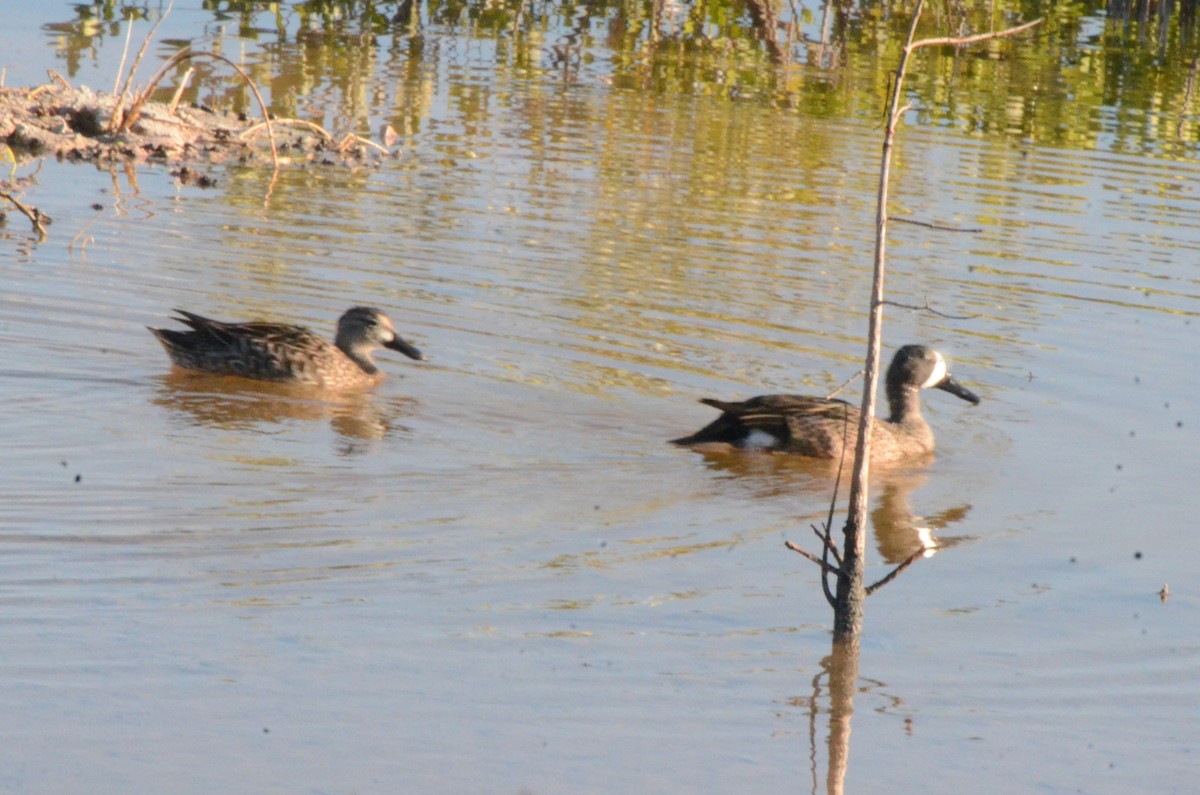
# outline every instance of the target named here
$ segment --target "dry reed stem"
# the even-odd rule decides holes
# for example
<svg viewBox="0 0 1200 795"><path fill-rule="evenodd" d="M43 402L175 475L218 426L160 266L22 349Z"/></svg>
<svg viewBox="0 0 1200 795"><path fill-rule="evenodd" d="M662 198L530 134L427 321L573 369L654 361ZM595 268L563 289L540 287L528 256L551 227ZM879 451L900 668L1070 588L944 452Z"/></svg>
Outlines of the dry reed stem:
<svg viewBox="0 0 1200 795"><path fill-rule="evenodd" d="M118 98L118 107L120 107L119 102L128 94L133 79L149 45L162 22L170 13L173 7L174 0L170 0L164 12L160 15L144 38L142 43L126 76L125 82L120 91L113 92ZM120 69L118 71L118 80L123 69L129 41L132 30L132 18L128 27L127 38ZM120 129L125 129L123 124Z"/></svg>
<svg viewBox="0 0 1200 795"><path fill-rule="evenodd" d="M189 67L179 82L168 106L168 113L172 115L176 114L177 108L182 95L195 71L194 67Z"/></svg>
<svg viewBox="0 0 1200 795"><path fill-rule="evenodd" d="M155 74L148 85L134 101L122 120L121 125L113 134L119 134L135 122L139 115L141 108L169 71L184 61L203 57L224 63L236 71L248 85L259 104L262 111L270 142L273 166L277 171L279 167L278 152L269 111L256 84L244 70L230 59L216 53L204 51L196 52L184 50L171 57Z"/></svg>

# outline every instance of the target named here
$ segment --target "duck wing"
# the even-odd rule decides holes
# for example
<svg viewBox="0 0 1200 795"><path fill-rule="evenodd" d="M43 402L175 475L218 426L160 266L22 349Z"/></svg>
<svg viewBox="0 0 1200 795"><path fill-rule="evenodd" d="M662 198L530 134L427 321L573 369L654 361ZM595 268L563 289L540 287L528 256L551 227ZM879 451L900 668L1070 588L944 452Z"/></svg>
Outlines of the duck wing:
<svg viewBox="0 0 1200 795"><path fill-rule="evenodd" d="M723 414L696 434L671 441L682 446L711 442L721 442L735 445L780 449L790 446L795 438L804 434L807 429L821 426L829 422L842 423L854 419L858 411L843 400L797 395L766 395L735 403L707 398L700 401L719 410Z"/></svg>
<svg viewBox="0 0 1200 795"><path fill-rule="evenodd" d="M257 321L240 323L229 323L216 320L177 308L178 321L192 328L194 333L205 339L205 344L242 348L248 343L257 343L271 347L294 348L308 348L319 347L325 343L307 328L295 325Z"/></svg>

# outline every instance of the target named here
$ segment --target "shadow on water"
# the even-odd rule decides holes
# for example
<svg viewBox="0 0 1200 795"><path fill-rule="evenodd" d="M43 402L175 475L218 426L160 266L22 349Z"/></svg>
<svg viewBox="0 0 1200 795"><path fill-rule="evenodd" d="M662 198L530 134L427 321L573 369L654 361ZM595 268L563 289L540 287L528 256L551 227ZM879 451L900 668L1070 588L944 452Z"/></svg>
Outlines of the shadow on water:
<svg viewBox="0 0 1200 795"><path fill-rule="evenodd" d="M410 398L383 399L368 391L333 393L299 385L252 381L240 378L174 370L162 378L153 402L191 425L218 429L261 432L266 427L293 422L327 421L331 428L344 443L339 449L344 455L366 452L371 444L397 433L408 433L409 429L397 421L413 412L417 402Z"/></svg>

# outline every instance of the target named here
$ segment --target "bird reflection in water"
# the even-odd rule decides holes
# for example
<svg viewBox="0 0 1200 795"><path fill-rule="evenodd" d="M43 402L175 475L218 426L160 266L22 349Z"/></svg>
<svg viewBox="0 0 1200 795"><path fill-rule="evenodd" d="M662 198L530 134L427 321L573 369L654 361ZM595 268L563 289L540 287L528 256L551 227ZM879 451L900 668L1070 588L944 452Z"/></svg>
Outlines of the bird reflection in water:
<svg viewBox="0 0 1200 795"><path fill-rule="evenodd" d="M249 431L293 421L327 421L339 438L339 454L350 455L366 452L373 444L392 434L409 431L398 420L412 413L417 402L410 398L383 399L367 390L332 392L302 385L254 381L238 378L175 370L164 376L154 402L194 425L232 430Z"/></svg>
<svg viewBox="0 0 1200 795"><path fill-rule="evenodd" d="M917 516L912 509L909 496L927 482L926 468L935 458L934 453L924 457L908 460L901 466L873 465L871 472L871 485L875 506L870 515L879 554L889 564L900 565L919 552L928 558L938 551L970 539L969 536L942 536L943 532L966 517L972 507L969 503L947 508L927 517ZM750 491L755 498L800 495L829 497L838 473L836 463L798 456L747 452L736 450L704 450L702 454L707 467ZM848 462L838 497L843 503L848 491L849 466Z"/></svg>

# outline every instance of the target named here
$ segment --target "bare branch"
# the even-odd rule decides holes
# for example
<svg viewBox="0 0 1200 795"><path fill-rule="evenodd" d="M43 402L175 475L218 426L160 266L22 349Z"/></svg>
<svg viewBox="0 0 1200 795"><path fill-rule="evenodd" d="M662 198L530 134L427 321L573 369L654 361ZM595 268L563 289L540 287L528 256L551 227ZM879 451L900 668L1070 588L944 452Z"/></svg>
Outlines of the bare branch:
<svg viewBox="0 0 1200 795"><path fill-rule="evenodd" d="M925 311L943 318L958 320L968 320L977 318L979 315L955 315L943 312L932 307L926 298L925 304L921 306L906 304L886 299L880 302L886 305L917 311Z"/></svg>
<svg viewBox="0 0 1200 795"><path fill-rule="evenodd" d="M914 562L923 556L926 550L922 548L917 550L882 579L867 587L865 591L868 596L891 581Z"/></svg>
<svg viewBox="0 0 1200 795"><path fill-rule="evenodd" d="M5 191L0 191L0 198L7 200L19 211L31 221L33 228L39 235L39 242L44 242L47 236L47 232L43 223L43 221L49 222L49 218L42 213L40 209L26 205L9 193Z"/></svg>
<svg viewBox="0 0 1200 795"><path fill-rule="evenodd" d="M328 141L333 142L336 138L321 125L303 119L285 118L272 118L251 126L240 133L238 137L247 138L256 135L260 130L274 126L299 126L320 134Z"/></svg>
<svg viewBox="0 0 1200 795"><path fill-rule="evenodd" d="M912 43L906 48L910 51L925 47L936 46L951 46L960 47L994 39L1009 37L1024 32L1042 23L1042 17L1032 21L1012 28L964 37L942 37L918 40Z"/></svg>
<svg viewBox="0 0 1200 795"><path fill-rule="evenodd" d="M848 386L863 375L865 371L861 369L847 379L833 391L827 395L827 399L834 397L842 391Z"/></svg>
<svg viewBox="0 0 1200 795"><path fill-rule="evenodd" d="M823 530L816 525L809 525L819 540L821 540L824 546L828 547L829 552L840 567L842 562L840 554L829 530L828 526Z"/></svg>
<svg viewBox="0 0 1200 795"><path fill-rule="evenodd" d="M816 556L790 541L785 541L785 546L789 549L805 557L829 573L834 574L840 574L840 570L830 564L826 563Z"/></svg>
<svg viewBox="0 0 1200 795"><path fill-rule="evenodd" d="M911 219L899 216L891 216L890 220L900 223L904 223L921 226L940 231L971 233L981 233L984 229L977 227L956 227Z"/></svg>
<svg viewBox="0 0 1200 795"><path fill-rule="evenodd" d="M169 71L182 62L196 58L208 58L224 63L236 71L248 85L255 97L262 111L271 148L273 166L277 171L279 167L278 152L268 108L256 84L242 68L227 57L208 51L195 52L184 49L167 60L151 79L149 84L135 100L122 118L119 126L114 130L114 134L119 134L130 127L137 119L141 108Z"/></svg>

